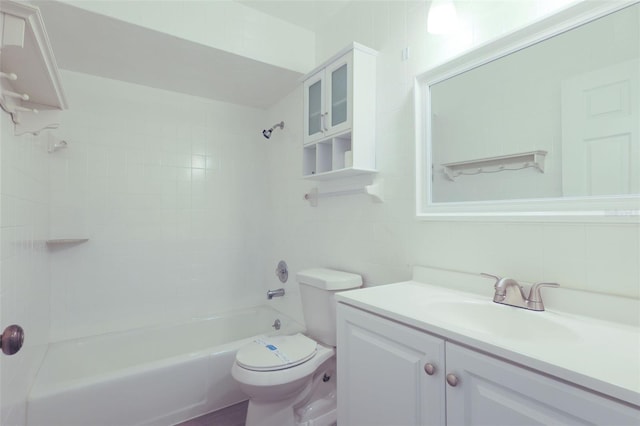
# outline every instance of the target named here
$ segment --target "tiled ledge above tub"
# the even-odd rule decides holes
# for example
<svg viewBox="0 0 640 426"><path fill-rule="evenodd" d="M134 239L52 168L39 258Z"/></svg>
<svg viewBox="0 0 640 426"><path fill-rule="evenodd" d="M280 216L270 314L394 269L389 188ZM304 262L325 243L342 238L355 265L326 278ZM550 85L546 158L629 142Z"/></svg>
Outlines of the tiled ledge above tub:
<svg viewBox="0 0 640 426"><path fill-rule="evenodd" d="M90 240L87 238L67 238L65 239L52 239L46 240L46 244L50 247L53 246L74 245L84 243Z"/></svg>

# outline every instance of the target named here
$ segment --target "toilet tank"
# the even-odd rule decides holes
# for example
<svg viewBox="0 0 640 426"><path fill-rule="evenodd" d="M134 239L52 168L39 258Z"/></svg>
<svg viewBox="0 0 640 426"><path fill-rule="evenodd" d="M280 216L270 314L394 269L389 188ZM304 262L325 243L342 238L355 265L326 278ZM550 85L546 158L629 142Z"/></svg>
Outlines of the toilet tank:
<svg viewBox="0 0 640 426"><path fill-rule="evenodd" d="M301 271L297 273L297 281L299 282L305 322L307 327L307 335L318 342L331 346L336 346L336 302L334 296L336 292L357 288L362 285L362 277L357 274L323 268L314 268Z"/></svg>

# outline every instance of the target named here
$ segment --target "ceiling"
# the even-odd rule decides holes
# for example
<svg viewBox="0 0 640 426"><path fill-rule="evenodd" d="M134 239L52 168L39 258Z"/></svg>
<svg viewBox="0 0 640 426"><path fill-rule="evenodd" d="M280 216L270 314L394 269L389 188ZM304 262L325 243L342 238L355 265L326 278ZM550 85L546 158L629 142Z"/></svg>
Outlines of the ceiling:
<svg viewBox="0 0 640 426"><path fill-rule="evenodd" d="M226 102L260 108L267 108L292 91L299 83L300 73L254 60L88 11L65 3L43 0L36 0L32 2L40 8L59 68ZM244 5L312 30L321 22L346 6L350 0L323 1L309 0L276 1L236 0Z"/></svg>
<svg viewBox="0 0 640 426"><path fill-rule="evenodd" d="M237 2L260 11L264 13L281 19L312 31L316 31L320 25L324 25L328 19L334 16L347 6L354 0L234 0Z"/></svg>

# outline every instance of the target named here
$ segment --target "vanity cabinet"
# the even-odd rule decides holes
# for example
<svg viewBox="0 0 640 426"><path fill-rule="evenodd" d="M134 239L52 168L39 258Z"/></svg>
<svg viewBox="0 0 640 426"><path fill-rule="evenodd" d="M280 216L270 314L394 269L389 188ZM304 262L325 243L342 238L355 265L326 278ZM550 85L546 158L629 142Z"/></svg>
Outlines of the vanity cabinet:
<svg viewBox="0 0 640 426"><path fill-rule="evenodd" d="M640 411L628 405L551 377L523 366L465 347L443 338L353 307L340 303L337 310L338 328L337 365L339 381L338 390L338 423L351 426L388 425L484 425L567 424L638 425L640 418Z"/></svg>
<svg viewBox="0 0 640 426"><path fill-rule="evenodd" d="M529 425L533 424L556 425L581 424L600 425L640 425L640 411L613 400L515 364L461 346L450 342L446 342L446 367L447 375L453 375L446 378L446 425ZM457 385L452 386L449 380Z"/></svg>
<svg viewBox="0 0 640 426"><path fill-rule="evenodd" d="M445 342L441 339L412 328L403 326L388 320L338 303L337 319L338 323L337 339L338 415L338 424L354 426L425 425L441 425L445 423L444 366Z"/></svg>
<svg viewBox="0 0 640 426"><path fill-rule="evenodd" d="M312 179L330 179L345 175L375 172L375 148L376 76L375 69L377 52L359 44L353 43L304 77L304 101L303 176Z"/></svg>

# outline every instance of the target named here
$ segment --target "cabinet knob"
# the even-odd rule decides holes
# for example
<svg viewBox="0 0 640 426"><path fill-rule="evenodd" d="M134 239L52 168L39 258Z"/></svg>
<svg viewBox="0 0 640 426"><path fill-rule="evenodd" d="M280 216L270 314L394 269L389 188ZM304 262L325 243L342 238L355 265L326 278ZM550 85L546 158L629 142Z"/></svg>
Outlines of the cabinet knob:
<svg viewBox="0 0 640 426"><path fill-rule="evenodd" d="M3 332L0 338L0 348L4 354L8 355L12 355L19 351L23 345L24 339L24 332L22 328L18 325L13 324L7 327Z"/></svg>
<svg viewBox="0 0 640 426"><path fill-rule="evenodd" d="M458 377L453 374L449 374L446 376L446 380L449 385L453 387L457 386L457 385L459 382Z"/></svg>
<svg viewBox="0 0 640 426"><path fill-rule="evenodd" d="M428 363L424 365L424 370L428 376L429 374L430 376L434 374L436 369L434 365L430 363Z"/></svg>

